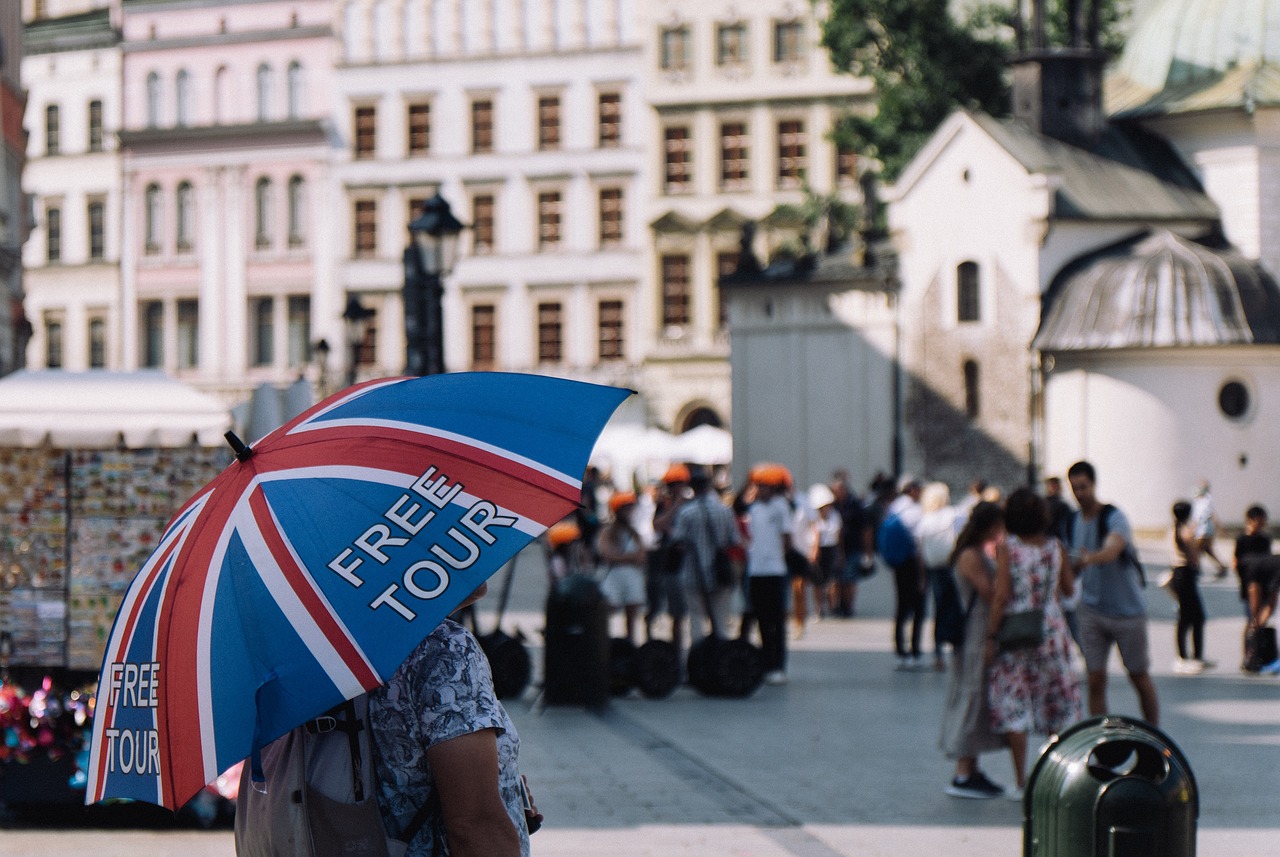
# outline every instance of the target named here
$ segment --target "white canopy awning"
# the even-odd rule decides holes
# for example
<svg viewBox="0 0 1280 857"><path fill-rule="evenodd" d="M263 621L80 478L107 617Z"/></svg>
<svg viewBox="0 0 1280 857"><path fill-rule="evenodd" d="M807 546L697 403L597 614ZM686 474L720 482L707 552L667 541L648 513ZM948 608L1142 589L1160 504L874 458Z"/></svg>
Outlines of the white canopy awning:
<svg viewBox="0 0 1280 857"><path fill-rule="evenodd" d="M210 447L224 443L223 434L232 427L229 409L219 400L157 371L122 372L100 371L22 370L0 379L0 446L32 447L44 444L65 448L108 447L122 443L129 448L184 446L194 441Z"/></svg>

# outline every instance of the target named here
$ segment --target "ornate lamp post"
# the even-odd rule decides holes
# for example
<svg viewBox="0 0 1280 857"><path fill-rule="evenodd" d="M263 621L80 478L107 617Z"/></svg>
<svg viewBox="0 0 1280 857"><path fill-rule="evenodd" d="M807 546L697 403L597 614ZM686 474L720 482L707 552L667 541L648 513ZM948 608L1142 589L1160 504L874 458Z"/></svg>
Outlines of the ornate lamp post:
<svg viewBox="0 0 1280 857"><path fill-rule="evenodd" d="M456 259L459 234L466 227L452 213L448 202L438 193L424 204L422 214L408 224L411 241L404 253L404 298L406 338L406 375L440 375L445 371L443 341L443 277L451 273Z"/></svg>
<svg viewBox="0 0 1280 857"><path fill-rule="evenodd" d="M349 361L347 379L348 386L356 383L359 353L368 325L369 319L375 315L375 310L363 306L358 297L354 294L349 296L342 317L346 326L346 336L349 353Z"/></svg>

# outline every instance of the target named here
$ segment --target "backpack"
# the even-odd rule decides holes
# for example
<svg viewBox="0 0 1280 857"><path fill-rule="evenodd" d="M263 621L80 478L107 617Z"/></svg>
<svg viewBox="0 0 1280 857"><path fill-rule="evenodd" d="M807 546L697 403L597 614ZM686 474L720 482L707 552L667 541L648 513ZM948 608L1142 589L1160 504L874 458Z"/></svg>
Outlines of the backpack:
<svg viewBox="0 0 1280 857"><path fill-rule="evenodd" d="M877 532L877 547L882 558L891 566L899 566L910 560L916 554L916 545L913 533L896 513L885 518Z"/></svg>
<svg viewBox="0 0 1280 857"><path fill-rule="evenodd" d="M377 802L372 745L367 716L367 695L361 695L290 731L261 749L252 759L253 777L242 783L237 800L234 835L237 857L402 857L412 839L432 812L438 811L439 797L433 796L396 840L388 837Z"/></svg>

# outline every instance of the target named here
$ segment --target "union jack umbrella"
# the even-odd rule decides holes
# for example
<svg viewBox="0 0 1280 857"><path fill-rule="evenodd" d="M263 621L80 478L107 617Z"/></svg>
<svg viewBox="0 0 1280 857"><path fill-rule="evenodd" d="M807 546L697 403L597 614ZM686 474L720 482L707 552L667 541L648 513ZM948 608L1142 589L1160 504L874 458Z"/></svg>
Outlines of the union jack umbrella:
<svg viewBox="0 0 1280 857"><path fill-rule="evenodd" d="M448 613L517 552L579 504L582 474L599 432L629 391L533 375L464 373L366 382L329 398L248 448L230 436L238 458L178 512L125 595L104 656L94 719L86 803L126 797L176 809L223 771L291 728L383 682Z"/></svg>

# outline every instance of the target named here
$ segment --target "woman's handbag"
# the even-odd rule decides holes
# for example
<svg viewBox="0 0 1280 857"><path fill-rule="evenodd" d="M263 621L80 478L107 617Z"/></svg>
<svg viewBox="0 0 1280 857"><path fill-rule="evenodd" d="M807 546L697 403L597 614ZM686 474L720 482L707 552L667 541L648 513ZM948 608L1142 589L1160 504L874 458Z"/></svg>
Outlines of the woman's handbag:
<svg viewBox="0 0 1280 857"><path fill-rule="evenodd" d="M1035 608L1030 610L1013 612L1005 614L996 633L996 640L1001 651L1013 651L1038 647L1045 640L1045 618L1043 608Z"/></svg>

